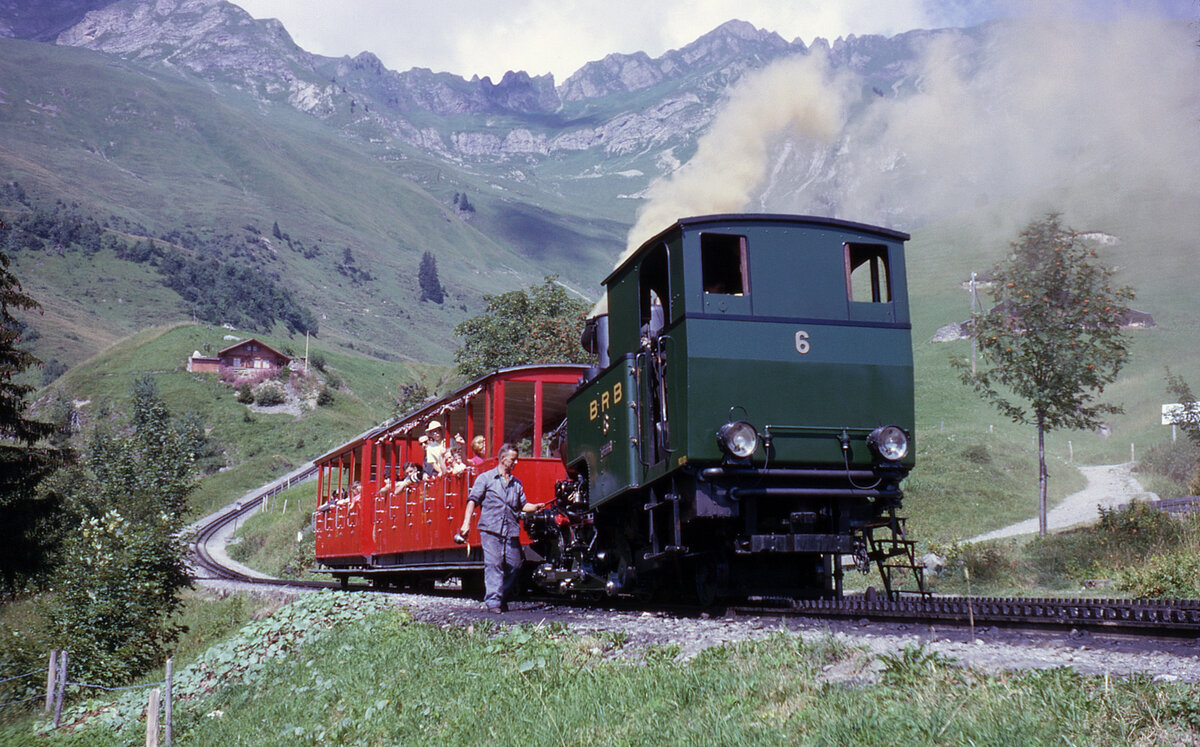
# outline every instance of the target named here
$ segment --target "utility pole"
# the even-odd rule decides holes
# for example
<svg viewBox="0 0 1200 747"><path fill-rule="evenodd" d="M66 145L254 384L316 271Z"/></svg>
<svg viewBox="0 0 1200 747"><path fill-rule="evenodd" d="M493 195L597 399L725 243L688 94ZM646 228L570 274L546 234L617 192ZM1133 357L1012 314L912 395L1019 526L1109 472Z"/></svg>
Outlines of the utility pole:
<svg viewBox="0 0 1200 747"><path fill-rule="evenodd" d="M971 313L973 319L977 311L978 307L977 296L976 272L972 271L969 287L971 298ZM973 376L976 374L976 355L977 343L973 328L972 330L971 341L971 372Z"/></svg>

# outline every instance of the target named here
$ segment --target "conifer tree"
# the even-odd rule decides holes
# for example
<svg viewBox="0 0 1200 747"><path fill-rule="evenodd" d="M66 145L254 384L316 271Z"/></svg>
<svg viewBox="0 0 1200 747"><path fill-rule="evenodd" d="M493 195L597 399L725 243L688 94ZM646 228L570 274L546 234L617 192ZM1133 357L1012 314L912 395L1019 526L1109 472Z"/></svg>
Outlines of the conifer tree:
<svg viewBox="0 0 1200 747"><path fill-rule="evenodd" d="M55 425L27 417L24 400L34 387L14 380L27 368L40 364L37 358L20 347L24 327L12 313L17 310L40 310L38 303L23 291L19 281L9 270L9 258L0 251L0 512L5 518L0 524L0 592L12 594L20 583L39 574L53 539L46 526L57 512L57 503L37 495L36 490L41 481L64 461L68 452L44 442L55 430Z"/></svg>
<svg viewBox="0 0 1200 747"><path fill-rule="evenodd" d="M426 251L422 254L418 275L418 280L421 291L421 301L427 300L439 304L444 302L444 292L438 276L436 260L430 252Z"/></svg>

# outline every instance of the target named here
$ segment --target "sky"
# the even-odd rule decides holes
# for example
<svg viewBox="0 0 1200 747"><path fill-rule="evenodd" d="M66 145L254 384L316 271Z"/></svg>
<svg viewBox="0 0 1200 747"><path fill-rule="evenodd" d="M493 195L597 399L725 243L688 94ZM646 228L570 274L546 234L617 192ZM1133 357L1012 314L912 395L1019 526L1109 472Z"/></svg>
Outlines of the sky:
<svg viewBox="0 0 1200 747"><path fill-rule="evenodd" d="M647 52L652 58L685 45L730 19L742 19L791 41L798 38L809 45L817 36L832 40L840 36L874 34L889 36L915 29L974 25L992 18L1037 13L1103 19L1134 11L1193 21L1200 16L1200 0L837 0L533 0L484 1L475 0L232 0L255 18L279 18L301 49L334 58L370 50L390 69L402 71L418 66L469 78L476 75L498 81L508 70L522 70L533 75L552 73L559 84L585 64L611 53Z"/></svg>

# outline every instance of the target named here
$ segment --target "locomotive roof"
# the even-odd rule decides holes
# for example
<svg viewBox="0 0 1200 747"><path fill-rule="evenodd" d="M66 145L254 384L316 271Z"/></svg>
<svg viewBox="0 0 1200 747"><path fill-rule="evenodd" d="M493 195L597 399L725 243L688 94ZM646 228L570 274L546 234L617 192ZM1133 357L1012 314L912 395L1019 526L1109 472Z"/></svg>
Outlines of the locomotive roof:
<svg viewBox="0 0 1200 747"><path fill-rule="evenodd" d="M649 246L659 241L666 235L681 229L711 223L789 223L842 229L873 234L888 239L906 241L912 237L907 233L873 225L827 217L802 215L763 213L733 213L696 216L681 218L674 223L645 241L610 273L601 283L607 284L632 260L639 255Z"/></svg>

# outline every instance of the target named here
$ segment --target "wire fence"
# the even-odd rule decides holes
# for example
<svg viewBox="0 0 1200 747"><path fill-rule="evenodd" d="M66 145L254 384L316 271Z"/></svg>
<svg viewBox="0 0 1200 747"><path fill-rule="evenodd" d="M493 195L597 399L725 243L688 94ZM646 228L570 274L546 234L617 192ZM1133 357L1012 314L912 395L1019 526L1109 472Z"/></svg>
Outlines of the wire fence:
<svg viewBox="0 0 1200 747"><path fill-rule="evenodd" d="M68 651L51 650L46 671L38 670L0 678L0 685L44 674L46 678L45 691L27 697L0 702L0 707L23 704L45 699L44 712L53 712L53 724L55 729L60 727L67 687L96 689L108 692L117 692L133 690L151 690L147 714L147 745L159 745L159 710L164 712L165 745L171 745L172 725L172 701L173 659L167 659L164 680L125 686L110 686L92 683L70 681L67 676L68 662ZM165 694L160 707L160 692Z"/></svg>

